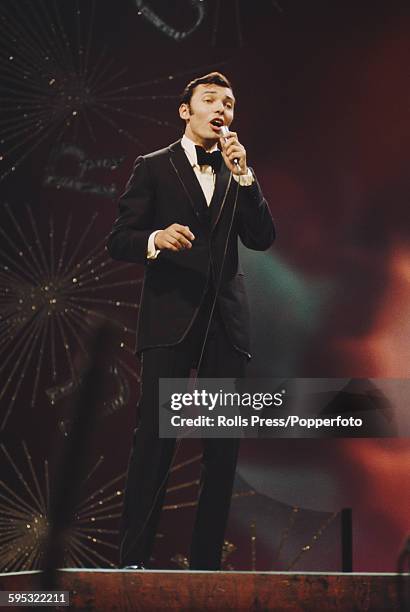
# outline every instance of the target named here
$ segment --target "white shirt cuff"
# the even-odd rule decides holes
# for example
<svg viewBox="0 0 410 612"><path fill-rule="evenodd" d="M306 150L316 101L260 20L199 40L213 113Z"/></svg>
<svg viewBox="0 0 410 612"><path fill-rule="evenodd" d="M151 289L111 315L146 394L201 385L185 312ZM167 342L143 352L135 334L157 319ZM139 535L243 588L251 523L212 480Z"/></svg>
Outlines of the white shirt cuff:
<svg viewBox="0 0 410 612"><path fill-rule="evenodd" d="M240 186L248 186L252 185L255 179L249 167L248 170L247 174L243 175L239 175L233 174L234 179L238 182Z"/></svg>
<svg viewBox="0 0 410 612"><path fill-rule="evenodd" d="M156 235L160 230L156 230L150 234L148 241L147 250L147 259L156 259L158 255L160 252L160 250L155 248L155 245L154 240Z"/></svg>

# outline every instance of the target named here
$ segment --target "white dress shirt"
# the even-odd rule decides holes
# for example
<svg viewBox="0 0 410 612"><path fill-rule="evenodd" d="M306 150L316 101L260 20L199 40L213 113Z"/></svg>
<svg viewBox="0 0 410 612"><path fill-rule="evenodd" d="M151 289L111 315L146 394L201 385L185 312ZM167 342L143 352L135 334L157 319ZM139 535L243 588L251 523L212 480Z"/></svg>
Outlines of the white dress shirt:
<svg viewBox="0 0 410 612"><path fill-rule="evenodd" d="M208 206L210 205L215 187L216 175L211 166L207 165L199 166L197 162L197 153L195 147L195 143L185 135L181 139L181 144L198 180L204 194ZM147 259L155 259L160 252L155 246L154 242L155 236L160 230L156 230L149 236L147 248ZM244 175L233 175L234 179L242 186L249 186L255 181L252 172L248 168L248 173ZM216 143L208 152L213 153L218 147Z"/></svg>

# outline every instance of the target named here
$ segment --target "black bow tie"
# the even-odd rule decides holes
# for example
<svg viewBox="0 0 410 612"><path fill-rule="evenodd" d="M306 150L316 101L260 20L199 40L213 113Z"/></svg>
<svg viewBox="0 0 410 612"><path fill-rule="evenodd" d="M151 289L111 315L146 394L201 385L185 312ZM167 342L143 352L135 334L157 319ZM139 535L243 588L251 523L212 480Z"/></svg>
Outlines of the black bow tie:
<svg viewBox="0 0 410 612"><path fill-rule="evenodd" d="M199 166L208 165L212 167L215 173L219 171L221 167L222 161L222 155L219 149L211 153L206 152L201 146L195 146L197 155L197 162Z"/></svg>

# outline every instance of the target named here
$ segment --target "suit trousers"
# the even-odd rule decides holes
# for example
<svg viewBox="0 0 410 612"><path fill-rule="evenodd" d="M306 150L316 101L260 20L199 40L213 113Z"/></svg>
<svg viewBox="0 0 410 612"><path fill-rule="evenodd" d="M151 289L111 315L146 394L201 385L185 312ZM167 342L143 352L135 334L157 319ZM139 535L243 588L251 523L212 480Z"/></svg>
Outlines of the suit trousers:
<svg viewBox="0 0 410 612"><path fill-rule="evenodd" d="M176 446L176 439L158 437L158 378L188 378L191 370L197 366L210 314L213 293L209 290L186 338L177 345L146 349L142 355L141 392L139 404L139 421L135 430L128 468L120 533L120 565L148 564L153 546L165 494L169 472ZM230 438L202 439L203 446L198 503L191 546L190 569L220 570L221 554L229 511L240 439ZM215 377L238 378L245 376L247 357L233 347L227 335L223 321L216 306L211 323L198 376L211 378Z"/></svg>

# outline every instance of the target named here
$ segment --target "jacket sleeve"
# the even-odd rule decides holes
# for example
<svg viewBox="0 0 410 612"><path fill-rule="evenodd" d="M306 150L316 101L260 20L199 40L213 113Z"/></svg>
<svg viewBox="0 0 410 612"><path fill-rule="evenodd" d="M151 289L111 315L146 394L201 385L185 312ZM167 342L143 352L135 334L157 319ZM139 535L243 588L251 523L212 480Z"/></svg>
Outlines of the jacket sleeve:
<svg viewBox="0 0 410 612"><path fill-rule="evenodd" d="M125 191L119 200L119 212L107 241L107 250L113 259L143 264L147 263L147 246L149 236L154 229L153 225L154 213L154 188L145 159L141 156L136 159L132 174L126 186Z"/></svg>
<svg viewBox="0 0 410 612"><path fill-rule="evenodd" d="M263 195L258 182L254 174L254 181L252 185L248 186L238 186L238 200L237 221L238 233L243 245L250 249L261 251L267 250L274 242L276 234L273 219L268 204Z"/></svg>

